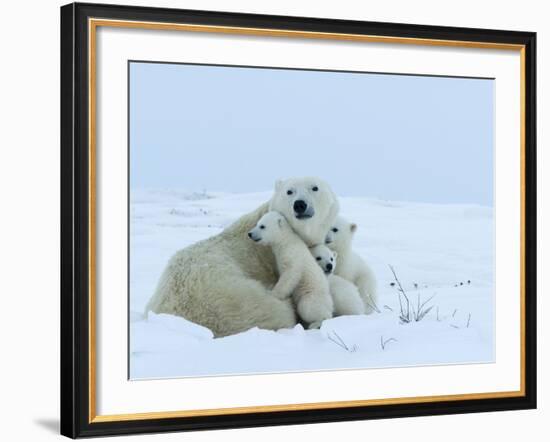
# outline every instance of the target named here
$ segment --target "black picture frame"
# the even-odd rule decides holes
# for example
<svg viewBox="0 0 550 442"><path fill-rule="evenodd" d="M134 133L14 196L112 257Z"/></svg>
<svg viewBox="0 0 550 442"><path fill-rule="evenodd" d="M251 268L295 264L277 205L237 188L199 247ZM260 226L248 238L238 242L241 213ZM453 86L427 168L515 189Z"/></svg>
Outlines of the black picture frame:
<svg viewBox="0 0 550 442"><path fill-rule="evenodd" d="M72 438L123 434L231 428L433 415L536 408L536 102L536 33L523 32L309 18L157 8L72 3L61 8L61 271L61 434ZM264 29L275 29L324 33L334 33L522 45L524 49L524 113L524 276L523 287L525 295L524 304L524 396L362 406L189 417L175 417L96 422L90 420L90 361L89 344L90 322L89 287L90 246L88 233L90 225L89 200L90 196L88 140L89 136L88 20L92 17L110 19L167 23L179 23Z"/></svg>

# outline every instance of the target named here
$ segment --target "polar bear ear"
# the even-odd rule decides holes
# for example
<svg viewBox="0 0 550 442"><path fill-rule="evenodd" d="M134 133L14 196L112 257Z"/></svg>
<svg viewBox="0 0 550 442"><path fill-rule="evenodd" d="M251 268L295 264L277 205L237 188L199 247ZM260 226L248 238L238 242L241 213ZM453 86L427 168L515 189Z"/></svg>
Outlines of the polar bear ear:
<svg viewBox="0 0 550 442"><path fill-rule="evenodd" d="M283 223L283 219L284 218L280 217L277 219L277 223L280 229L281 227L282 229Z"/></svg>
<svg viewBox="0 0 550 442"><path fill-rule="evenodd" d="M357 229L357 224L353 223L350 225L350 229L351 233L355 233Z"/></svg>
<svg viewBox="0 0 550 442"><path fill-rule="evenodd" d="M333 251L333 255L334 259L337 259L338 253L335 251Z"/></svg>

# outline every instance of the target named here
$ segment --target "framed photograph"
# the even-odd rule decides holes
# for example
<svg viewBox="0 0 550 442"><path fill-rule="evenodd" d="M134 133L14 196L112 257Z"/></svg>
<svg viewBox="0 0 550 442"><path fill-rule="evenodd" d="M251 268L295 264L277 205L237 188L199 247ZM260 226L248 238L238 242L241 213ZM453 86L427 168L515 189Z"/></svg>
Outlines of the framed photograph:
<svg viewBox="0 0 550 442"><path fill-rule="evenodd" d="M61 7L61 434L72 437L291 424L536 408L536 84L536 37L535 33L107 5L72 4Z"/></svg>

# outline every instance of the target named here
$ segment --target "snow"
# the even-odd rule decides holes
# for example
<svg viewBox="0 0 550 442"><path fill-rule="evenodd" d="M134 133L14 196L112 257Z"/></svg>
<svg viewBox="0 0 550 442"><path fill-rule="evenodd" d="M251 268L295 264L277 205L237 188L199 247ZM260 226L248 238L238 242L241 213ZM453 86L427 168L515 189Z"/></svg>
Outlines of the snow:
<svg viewBox="0 0 550 442"><path fill-rule="evenodd" d="M372 267L378 279L380 313L364 316L343 316L325 321L319 330L304 330L302 326L276 331L253 329L231 336L215 339L209 329L179 317L143 311L168 260L177 250L218 233L243 214L251 211L270 198L271 192L240 194L133 189L131 193L130 244L130 378L135 379L366 368L446 364L485 363L494 362L494 225L492 208L474 205L444 205L376 200L370 198L340 197L341 215L358 224L353 247ZM409 299L411 312L427 300L424 309L432 307L421 321L401 322L398 289L389 265L393 267Z"/></svg>

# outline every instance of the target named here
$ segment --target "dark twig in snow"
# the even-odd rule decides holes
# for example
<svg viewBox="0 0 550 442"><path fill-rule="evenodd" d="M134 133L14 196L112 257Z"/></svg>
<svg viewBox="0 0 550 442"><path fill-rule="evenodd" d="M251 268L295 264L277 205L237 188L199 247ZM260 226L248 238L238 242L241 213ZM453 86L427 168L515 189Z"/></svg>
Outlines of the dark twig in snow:
<svg viewBox="0 0 550 442"><path fill-rule="evenodd" d="M382 307L393 312L393 309L387 305L385 305Z"/></svg>
<svg viewBox="0 0 550 442"><path fill-rule="evenodd" d="M421 320L432 310L434 306L433 305L427 308L425 308L426 304L433 299L436 295L436 293L429 298L421 304L420 303L420 298L419 301L418 310L415 312L413 312L414 318L417 322Z"/></svg>
<svg viewBox="0 0 550 442"><path fill-rule="evenodd" d="M350 348L340 336L333 330L332 329L332 333L335 335L336 339L332 338L329 333L329 335L327 336L329 340L345 350L352 353L356 351L358 347L355 344Z"/></svg>
<svg viewBox="0 0 550 442"><path fill-rule="evenodd" d="M411 321L410 314L410 303L409 299L404 290L399 280L393 267L389 265L390 269L392 272L395 280L398 285L399 296L400 308L400 318L402 322L407 323ZM407 307L406 312L403 309L403 303L402 305L401 294L405 298Z"/></svg>
<svg viewBox="0 0 550 442"><path fill-rule="evenodd" d="M469 313L467 323L466 328L469 328L471 317L471 313Z"/></svg>
<svg viewBox="0 0 550 442"><path fill-rule="evenodd" d="M382 350L385 350L386 345L390 342L397 342L397 339L393 338L390 338L386 340L383 339L383 336L381 336L380 339L380 343Z"/></svg>
<svg viewBox="0 0 550 442"><path fill-rule="evenodd" d="M334 339L329 335L328 334L328 339L340 347L346 350L348 350L348 348L344 345L343 345L339 342Z"/></svg>
<svg viewBox="0 0 550 442"><path fill-rule="evenodd" d="M456 307L455 310L453 312L452 317L454 318L457 312L457 311Z"/></svg>
<svg viewBox="0 0 550 442"><path fill-rule="evenodd" d="M420 293L417 294L417 303L416 312L414 305L409 302L409 298L405 292L401 283L397 276L393 267L389 265L395 280L398 286L398 297L400 305L400 319L402 323L410 323L413 319L417 322L421 321L433 308L433 305L427 308L425 308L428 302L434 298L436 294L433 295L422 303ZM406 311L404 308L401 296L403 296L406 302Z"/></svg>
<svg viewBox="0 0 550 442"><path fill-rule="evenodd" d="M420 311L420 313L415 314L415 321L418 322L422 320L433 308L434 307L433 305L428 308L424 310Z"/></svg>
<svg viewBox="0 0 550 442"><path fill-rule="evenodd" d="M381 311L376 304L371 298L370 301L370 302L365 300L364 302L373 310L377 312L377 313L381 313Z"/></svg>
<svg viewBox="0 0 550 442"><path fill-rule="evenodd" d="M436 296L436 293L434 293L434 294L420 305L419 310L420 311L422 311L425 305L430 301Z"/></svg>

